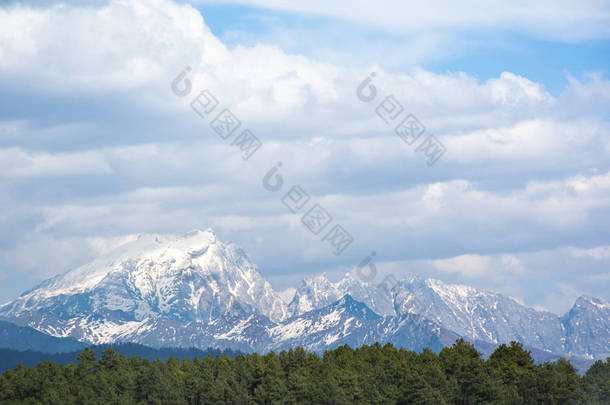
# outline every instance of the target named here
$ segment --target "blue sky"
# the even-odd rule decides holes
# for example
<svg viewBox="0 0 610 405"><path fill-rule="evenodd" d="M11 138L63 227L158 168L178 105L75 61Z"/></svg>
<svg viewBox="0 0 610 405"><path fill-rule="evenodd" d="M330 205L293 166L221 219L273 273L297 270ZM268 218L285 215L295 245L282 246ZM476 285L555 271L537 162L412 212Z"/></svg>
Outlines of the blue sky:
<svg viewBox="0 0 610 405"><path fill-rule="evenodd" d="M607 38L591 38L584 40L561 41L525 34L516 30L506 29L500 30L486 29L461 32L453 41L459 45L455 52L421 61L418 66L438 73L462 71L482 81L498 76L506 70L543 84L552 95L558 95L568 84L567 76L581 77L589 73L607 74L610 63L610 44ZM215 35L223 39L228 46L244 44L253 45L260 42L273 43L281 46L286 44L285 39L272 36L278 26L287 31L299 31L294 36L305 31L321 35L334 29L349 33L348 37L335 38L327 37L312 48L309 40L301 42L296 39L287 47L289 51L313 56L340 50L347 45L354 50L365 41L387 41L400 48L400 42L404 40L404 35L396 34L378 27L373 27L318 15L296 13L235 4L204 4L197 7L204 17L207 24ZM384 60L371 59L370 55L360 54L355 57L356 64L374 63L384 64ZM413 67L406 55L402 61L392 62L391 68L398 71Z"/></svg>
<svg viewBox="0 0 610 405"><path fill-rule="evenodd" d="M425 4L388 0L380 3L251 1L141 1L103 0L91 2L7 2L0 9L0 297L5 302L44 279L84 263L142 233L185 233L194 228L213 228L221 239L241 244L278 291L296 285L300 279L325 272L336 280L374 250L378 270L399 276L413 273L502 292L532 306L563 313L581 293L610 299L610 115L610 8L601 2L540 1L535 3L430 1ZM301 216L289 213L280 200L289 187L299 184L351 234L355 241L339 257L301 224ZM247 162L188 106L190 102L202 89L207 89L264 143ZM375 113L380 102L390 95L413 115L446 147L446 153L433 166ZM260 185L263 177L279 160L286 187L279 193L268 192ZM193 91L183 98L171 93L171 81L188 66ZM372 71L378 98L367 104L356 97L356 88Z"/></svg>

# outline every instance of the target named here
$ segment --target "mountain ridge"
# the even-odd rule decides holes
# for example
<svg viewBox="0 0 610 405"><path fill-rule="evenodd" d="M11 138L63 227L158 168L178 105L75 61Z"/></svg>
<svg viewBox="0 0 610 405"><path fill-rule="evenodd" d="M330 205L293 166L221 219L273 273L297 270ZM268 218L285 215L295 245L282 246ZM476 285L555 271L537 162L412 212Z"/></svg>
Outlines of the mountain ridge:
<svg viewBox="0 0 610 405"><path fill-rule="evenodd" d="M297 346L320 352L340 344L360 345L380 341L411 349L427 347L440 348L461 337L483 346L518 341L543 353L592 360L610 355L610 305L600 298L581 296L569 312L561 316L527 307L502 294L415 276L376 285L363 282L350 273L334 284L323 275L301 281L291 301L286 304L263 277L241 248L219 241L213 230L193 231L181 237L153 235L142 235L114 251L87 264L47 280L0 307L0 316L56 337L70 337L92 344L131 342L157 347L168 346L209 348L227 348L246 352L276 350Z"/></svg>

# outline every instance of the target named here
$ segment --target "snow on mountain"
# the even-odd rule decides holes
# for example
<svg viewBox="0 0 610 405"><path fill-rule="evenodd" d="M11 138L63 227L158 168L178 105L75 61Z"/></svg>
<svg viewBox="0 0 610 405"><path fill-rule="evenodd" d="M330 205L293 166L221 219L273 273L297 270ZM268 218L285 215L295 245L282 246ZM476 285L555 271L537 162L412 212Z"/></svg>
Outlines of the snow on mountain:
<svg viewBox="0 0 610 405"><path fill-rule="evenodd" d="M498 294L462 285L447 285L438 280L413 277L397 284L392 290L395 307L397 314L413 313L434 321L446 328L472 341L483 341L497 344L515 340L530 346L558 353L564 351L562 338L565 332L558 316L551 313L539 311L523 306L512 299Z"/></svg>
<svg viewBox="0 0 610 405"><path fill-rule="evenodd" d="M412 275L402 280L388 279L377 285L365 283L348 273L343 279L335 283L330 282L324 274L315 278L304 280L298 288L288 309L291 314L298 315L325 307L338 298L346 294L363 303L380 316L395 316L399 318L408 315L416 315L423 320L433 321L436 325L474 342L488 343L494 345L515 340L527 346L552 353L570 355L588 358L594 353L608 353L610 342L610 329L607 304L598 299L579 299L571 313L572 317L560 319L557 315L547 312L534 310L500 294L477 289L469 286L447 284L435 279L425 279ZM586 331L578 326L587 324Z"/></svg>
<svg viewBox="0 0 610 405"><path fill-rule="evenodd" d="M13 301L0 307L0 315L24 321L29 325L57 336L72 336L89 340L96 343L119 339L145 327L154 319L161 317L183 323L194 321L209 322L221 316L246 317L252 313L261 314L276 322L287 317L286 305L261 276L242 250L235 245L219 242L212 230L192 232L182 237L143 236L88 264L44 282Z"/></svg>
<svg viewBox="0 0 610 405"><path fill-rule="evenodd" d="M459 335L443 328L434 322L412 314L400 316L381 316L372 311L368 306L346 294L338 300L324 307L310 311L286 320L271 330L270 336L273 342L272 346L273 350L283 350L299 345L309 350L320 352L346 344L353 347L378 342L384 343L389 342L399 347L419 351L426 347L438 351L444 347L453 344Z"/></svg>
<svg viewBox="0 0 610 405"><path fill-rule="evenodd" d="M566 353L583 356L589 359L610 357L610 303L598 298L582 296L576 300L571 310L560 319L566 330Z"/></svg>
<svg viewBox="0 0 610 405"><path fill-rule="evenodd" d="M48 280L0 308L0 316L20 325L26 325L56 337L69 337L91 343L134 342L156 347L164 346L229 348L244 351L280 350L299 345L318 352L346 343L355 346L380 341L415 350L427 347L439 350L461 336L489 351L498 344L516 340L537 352L591 359L610 355L610 305L601 299L580 297L571 311L562 317L523 306L511 298L467 286L445 284L438 280L410 276L402 280L389 278L377 285L366 283L349 274L334 284L324 275L305 280L294 291L289 289L279 295L261 276L242 250L235 245L222 243L211 230L191 232L183 237L144 235L85 265ZM292 297L287 305L282 297Z"/></svg>
<svg viewBox="0 0 610 405"><path fill-rule="evenodd" d="M293 316L303 314L307 312L327 306L342 296L341 292L336 286L328 280L325 274L313 278L303 280L297 289L292 300L288 306L288 312Z"/></svg>
<svg viewBox="0 0 610 405"><path fill-rule="evenodd" d="M296 292L296 288L290 287L282 291L278 292L278 294L283 301L287 304L288 304L292 301L294 297Z"/></svg>
<svg viewBox="0 0 610 405"><path fill-rule="evenodd" d="M415 314L405 314L398 316L385 317L383 322L379 327L379 334L382 338L381 342L388 342L398 347L403 347L406 341L410 350L420 351L427 348L437 352L444 347L451 346L458 338L463 337L456 333L443 327L435 322ZM480 342L475 341L474 343L477 348Z"/></svg>
<svg viewBox="0 0 610 405"><path fill-rule="evenodd" d="M288 310L291 315L300 315L309 311L327 306L347 294L352 296L356 300L364 303L375 312L380 315L395 315L394 306L391 295L381 286L371 285L359 280L350 273L347 273L343 279L336 283L330 282L325 274L312 278L303 280L296 290L293 299L288 306Z"/></svg>
<svg viewBox="0 0 610 405"><path fill-rule="evenodd" d="M26 351L24 350L43 351L51 353L75 351L85 348L85 344L74 339L64 339L51 336L29 327L21 327L6 321L0 320L0 348L9 348L15 350Z"/></svg>
<svg viewBox="0 0 610 405"><path fill-rule="evenodd" d="M376 331L377 325L381 317L375 313L362 303L354 300L350 295L346 295L338 300L320 309L310 311L289 319L271 330L271 334L276 350L292 348L299 345L313 351L321 351L341 345L346 344L357 346L364 344L371 344L379 340Z"/></svg>

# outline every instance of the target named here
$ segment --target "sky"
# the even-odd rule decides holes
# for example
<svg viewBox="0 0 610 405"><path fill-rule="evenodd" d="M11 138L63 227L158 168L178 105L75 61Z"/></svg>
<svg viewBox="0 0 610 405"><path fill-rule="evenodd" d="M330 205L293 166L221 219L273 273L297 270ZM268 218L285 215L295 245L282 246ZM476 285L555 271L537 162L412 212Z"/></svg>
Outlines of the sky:
<svg viewBox="0 0 610 405"><path fill-rule="evenodd" d="M298 284L301 279L325 273L336 281L368 258L382 276L416 274L499 292L533 307L563 314L581 294L610 299L610 4L602 1L477 2L426 1L235 1L105 0L63 2L50 0L34 2L4 1L0 8L0 302L8 301L43 280L83 264L144 233L183 234L191 230L212 228L221 240L241 245L278 292ZM309 229L302 220L312 207L321 207L331 219L324 229ZM416 139L400 137L395 131L404 118L426 130ZM233 135L212 121L226 109L240 124ZM258 149L241 150L237 140L246 128L261 142ZM329 235L334 229L348 232L351 242L338 254ZM439 149L425 149L433 141ZM425 156L435 150L443 155Z"/></svg>

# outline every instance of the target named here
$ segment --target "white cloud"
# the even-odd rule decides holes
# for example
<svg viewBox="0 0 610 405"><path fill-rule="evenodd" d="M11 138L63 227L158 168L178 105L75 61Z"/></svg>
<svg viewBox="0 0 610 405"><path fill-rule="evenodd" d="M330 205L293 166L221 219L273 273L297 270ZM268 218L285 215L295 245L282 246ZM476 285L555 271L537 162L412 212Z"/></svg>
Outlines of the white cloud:
<svg viewBox="0 0 610 405"><path fill-rule="evenodd" d="M306 13L350 20L375 26L388 31L411 34L421 32L498 29L510 30L538 35L542 37L569 41L590 38L610 38L610 11L606 3L593 0L586 0L577 3L565 0L556 1L548 0L538 1L534 4L527 2L504 1L484 2L473 0L458 2L443 0L435 0L421 3L387 0L372 2L335 1L331 2L319 0L289 2L277 0L194 0L193 3L235 3L299 13Z"/></svg>
<svg viewBox="0 0 610 405"><path fill-rule="evenodd" d="M590 248L586 249L578 248L572 248L571 251L572 256L576 258L591 258L597 261L610 261L610 246L597 246ZM606 274L606 278L610 278L610 274Z"/></svg>
<svg viewBox="0 0 610 405"><path fill-rule="evenodd" d="M113 0L99 8L58 5L45 9L14 6L0 10L0 51L3 55L0 70L4 77L22 81L26 85L60 94L81 94L85 92L120 93L115 97L135 99L166 111L179 101L170 93L169 83L187 64L193 67L192 79L197 88L211 88L219 98L251 123L277 123L278 119L289 120L288 124L295 129L336 129L331 119L341 115L357 121L358 116L372 117L370 107L361 105L354 95L356 86L370 71L351 69L309 59L300 55L287 54L276 47L260 44L253 47L238 46L230 50L209 31L198 11L187 5L181 5L164 0L133 3L119 0ZM378 68L378 87L396 95L398 99L425 122L435 123L431 130L452 128L457 123L467 121L480 127L501 121L504 125L545 112L553 100L540 85L509 72L481 84L464 74L435 74L419 69L406 73L393 74ZM13 27L27 24L28 28L15 35ZM378 121L374 121L377 131L383 128ZM439 108L449 113L438 117Z"/></svg>
<svg viewBox="0 0 610 405"><path fill-rule="evenodd" d="M557 313L561 315L568 311L578 297L583 295L583 291L573 287L573 286L563 282L557 282L554 286L555 288L546 293L541 303L533 306L538 310L549 310L549 308L555 309L560 307L563 311Z"/></svg>
<svg viewBox="0 0 610 405"><path fill-rule="evenodd" d="M549 278L558 263L541 254L542 266L522 252L545 251L581 243L573 252L591 277L601 277L594 258L605 253L594 246L608 244L605 231L591 232L610 216L610 140L605 107L610 99L610 82L597 76L582 82L572 79L563 95L553 98L541 84L509 72L481 83L465 73L439 74L416 68L398 73L374 66L361 70L289 53L265 44L229 48L211 33L197 9L163 0L136 2L116 0L85 7L66 5L33 8L16 5L0 8L0 84L10 100L27 106L0 124L0 200L4 257L16 271L60 271L104 249L90 238L113 239L139 232L181 232L197 227L215 227L223 238L241 243L268 275L293 280L296 273L344 269L375 248L380 261L420 260L417 265L441 275L478 281L492 275L491 287L500 288L506 283L506 294L521 297L531 271ZM398 23L413 20L412 29L443 27L458 29L503 26L517 15L526 31L556 37L565 31L571 39L608 34L595 23L608 15L594 15L594 3L587 3L572 15L547 14L548 2L537 7L496 4L497 13L488 13L490 5L473 14L446 3L446 20L417 6L407 15L370 5L350 6L343 17L359 21L376 15L392 29L402 30ZM356 237L353 247L339 260L280 203L281 195L294 183L302 186ZM221 140L190 109L187 102L202 88L208 88L263 140L264 146L251 161L244 162L229 144ZM448 147L446 155L432 169L375 114L375 107L390 93ZM261 189L261 177L280 159L286 188L273 195ZM180 99L170 92L170 82L188 64L194 93ZM366 105L356 98L356 86L373 70L379 99ZM341 4L305 4L272 7L303 7L312 12L337 14ZM582 290L596 290L593 282L578 286ZM537 28L533 22L546 13L545 21ZM577 7L561 2L563 11ZM38 259L30 253L41 245ZM7 229L20 229L9 237ZM566 269L560 277L570 278Z"/></svg>
<svg viewBox="0 0 610 405"><path fill-rule="evenodd" d="M503 254L496 257L468 254L446 259L442 259L433 261L433 265L443 272L451 273L456 272L466 278L497 277L496 273L507 273L514 276L520 275L524 270L523 266L517 257Z"/></svg>
<svg viewBox="0 0 610 405"><path fill-rule="evenodd" d="M28 273L39 279L45 279L69 270L78 265L83 264L98 256L105 254L118 247L135 239L138 235L124 235L112 237L75 237L58 239L44 234L32 234L1 256L0 265L5 268L11 268Z"/></svg>
<svg viewBox="0 0 610 405"><path fill-rule="evenodd" d="M27 177L79 176L98 174L108 174L112 173L112 169L101 154L95 151L86 151L82 152L58 154L38 153L31 153L20 148L14 147L6 149L0 149L0 177L12 178Z"/></svg>
<svg viewBox="0 0 610 405"><path fill-rule="evenodd" d="M58 4L45 8L33 8L21 5L15 5L0 9L0 53L0 72L21 76L29 76L30 80L56 92L81 92L85 90L105 91L127 90L136 91L149 83L167 79L169 65L172 74L194 58L212 63L226 51L223 45L209 32L198 12L189 6L162 0L151 0L144 2L132 2L121 0L115 0L99 7L71 6L64 4Z"/></svg>
<svg viewBox="0 0 610 405"><path fill-rule="evenodd" d="M547 119L543 120L525 120L505 128L492 128L474 131L463 135L449 136L443 138L452 152L450 157L462 163L471 163L485 161L489 162L524 161L547 166L552 163L565 165L567 161L572 162L577 159L582 161L582 152L590 150L587 163L596 163L604 161L608 156L603 147L604 143L610 132L607 124L593 121L565 121ZM597 145L599 149L595 150L592 145Z"/></svg>

